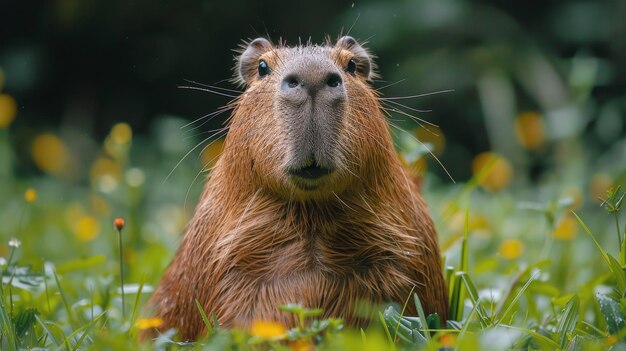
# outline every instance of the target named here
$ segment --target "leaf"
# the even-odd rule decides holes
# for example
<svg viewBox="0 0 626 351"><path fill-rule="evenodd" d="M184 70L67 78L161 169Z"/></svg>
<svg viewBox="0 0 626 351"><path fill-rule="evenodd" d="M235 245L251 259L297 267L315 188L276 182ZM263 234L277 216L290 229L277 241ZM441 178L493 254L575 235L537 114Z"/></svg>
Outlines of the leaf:
<svg viewBox="0 0 626 351"><path fill-rule="evenodd" d="M563 349L569 344L568 335L572 333L576 326L578 320L579 306L580 302L578 296L575 295L570 299L565 308L562 314L557 326L557 330L559 337L560 348Z"/></svg>
<svg viewBox="0 0 626 351"><path fill-rule="evenodd" d="M626 326L626 322L624 319L623 311L619 302L609 296L602 294L597 294L597 300L608 327L610 334L617 334L620 330Z"/></svg>
<svg viewBox="0 0 626 351"><path fill-rule="evenodd" d="M22 338L29 329L34 325L36 321L35 316L38 312L36 308L28 308L17 315L14 320L15 332L18 337Z"/></svg>

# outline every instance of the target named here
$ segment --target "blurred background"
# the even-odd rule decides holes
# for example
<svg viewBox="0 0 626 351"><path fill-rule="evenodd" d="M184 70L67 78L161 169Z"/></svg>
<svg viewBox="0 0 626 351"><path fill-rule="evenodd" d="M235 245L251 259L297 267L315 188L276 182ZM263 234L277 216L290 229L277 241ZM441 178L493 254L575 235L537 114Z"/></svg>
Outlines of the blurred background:
<svg viewBox="0 0 626 351"><path fill-rule="evenodd" d="M570 240L575 230L572 219L555 210L547 218L521 211L523 219L508 220L522 209L542 209L565 198L567 206L598 209L606 189L626 181L626 1L490 1L448 0L271 2L265 1L110 1L78 0L34 1L2 0L0 4L0 219L0 239L15 237L38 242L22 248L26 256L61 262L67 258L116 253L110 221L116 216L126 217L127 261L146 263L148 268L129 272L136 278L145 273L154 281L172 253L195 204L206 174L203 170L220 151L220 141L200 144L229 117L225 113L200 126L186 124L221 108L230 98L178 87L190 80L231 89L234 50L246 39L264 35L296 44L300 37L322 43L326 34L335 37L346 31L366 44L377 57L381 79L373 83L385 97L425 94L449 90L454 91L398 101L409 107L432 112L418 112L396 107L438 126L429 132L401 112L391 111L392 131L402 158L418 174L426 173L425 193L440 227L444 249L453 247L462 227L456 202L471 183L481 188L474 197L472 230L482 231L484 240L477 249L513 260L520 258L522 244L544 249L546 229L555 239ZM475 178L485 164L491 168L486 177Z"/></svg>

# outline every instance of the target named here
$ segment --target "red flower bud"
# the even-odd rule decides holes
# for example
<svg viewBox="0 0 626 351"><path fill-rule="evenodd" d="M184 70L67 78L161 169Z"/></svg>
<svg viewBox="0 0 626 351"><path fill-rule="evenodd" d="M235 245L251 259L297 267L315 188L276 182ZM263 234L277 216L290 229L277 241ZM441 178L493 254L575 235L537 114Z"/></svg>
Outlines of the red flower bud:
<svg viewBox="0 0 626 351"><path fill-rule="evenodd" d="M119 231L121 231L123 228L125 224L125 222L123 218L115 218L114 223L114 227Z"/></svg>

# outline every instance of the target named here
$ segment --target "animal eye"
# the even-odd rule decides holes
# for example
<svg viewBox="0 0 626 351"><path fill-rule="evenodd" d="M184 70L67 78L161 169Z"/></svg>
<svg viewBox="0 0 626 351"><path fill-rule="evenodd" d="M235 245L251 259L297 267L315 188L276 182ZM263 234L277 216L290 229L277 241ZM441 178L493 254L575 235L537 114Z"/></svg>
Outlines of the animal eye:
<svg viewBox="0 0 626 351"><path fill-rule="evenodd" d="M346 66L346 71L350 73L355 73L356 71L356 63L352 58L348 63L347 68Z"/></svg>
<svg viewBox="0 0 626 351"><path fill-rule="evenodd" d="M258 68L259 76L261 77L265 76L269 74L271 70L268 65L264 60L260 60L259 63Z"/></svg>

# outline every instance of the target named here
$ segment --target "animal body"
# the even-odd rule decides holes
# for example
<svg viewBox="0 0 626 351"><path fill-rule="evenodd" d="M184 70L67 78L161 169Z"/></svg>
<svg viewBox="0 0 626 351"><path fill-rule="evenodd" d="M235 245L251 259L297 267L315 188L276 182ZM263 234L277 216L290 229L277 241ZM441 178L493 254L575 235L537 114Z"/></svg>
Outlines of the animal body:
<svg viewBox="0 0 626 351"><path fill-rule="evenodd" d="M437 312L444 321L447 313L447 297L434 225L415 183L404 169L395 151L377 93L368 83L373 77L374 64L368 52L352 38L346 36L331 44L290 47L272 44L262 37L251 41L237 59L237 76L246 89L236 100L222 154L209 176L193 217L187 228L179 248L150 301L155 313L164 321L162 329L177 328L183 339L194 339L204 331L204 325L195 303L199 302L207 313L215 313L221 325L247 327L255 320L269 320L289 325L294 323L293 317L276 309L281 304L300 303L309 308L323 308L325 316L341 317L349 324L365 323L356 312L358 302L404 302L412 291L417 292L427 314ZM408 313L416 313L409 303Z"/></svg>

